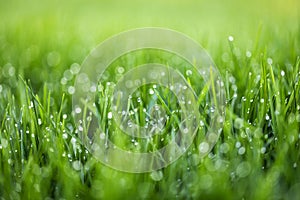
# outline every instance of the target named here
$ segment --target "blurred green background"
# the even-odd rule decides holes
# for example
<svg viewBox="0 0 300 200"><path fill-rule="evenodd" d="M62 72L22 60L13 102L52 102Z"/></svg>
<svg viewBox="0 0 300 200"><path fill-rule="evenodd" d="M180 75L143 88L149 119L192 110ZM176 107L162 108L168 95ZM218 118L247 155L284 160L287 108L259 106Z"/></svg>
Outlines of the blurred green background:
<svg viewBox="0 0 300 200"><path fill-rule="evenodd" d="M1 66L10 63L22 74L24 73L36 83L41 83L41 81L54 80L61 78L60 74L74 62L81 63L90 50L102 41L112 35L132 28L152 26L171 28L182 32L195 39L211 53L214 59L218 60L220 52L227 48L227 36L232 35L243 50L254 50L259 47L269 49L273 51L279 51L279 44L285 50L296 45L294 38L299 39L299 4L297 0L241 1L234 0L220 1L188 0L184 1L174 0L144 0L118 1L114 0L86 1L81 0L67 1L36 1L32 0L24 1L8 1L0 0L0 40ZM52 52L56 52L54 56L58 57L53 68L47 61L47 55Z"/></svg>

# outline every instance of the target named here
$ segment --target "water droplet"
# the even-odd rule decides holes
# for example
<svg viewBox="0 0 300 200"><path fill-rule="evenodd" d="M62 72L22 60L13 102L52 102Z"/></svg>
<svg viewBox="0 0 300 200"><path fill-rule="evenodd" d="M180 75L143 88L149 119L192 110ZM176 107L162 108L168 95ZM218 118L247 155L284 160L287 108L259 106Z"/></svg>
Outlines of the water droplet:
<svg viewBox="0 0 300 200"><path fill-rule="evenodd" d="M230 42L234 41L234 37L233 36L229 36L228 39Z"/></svg>
<svg viewBox="0 0 300 200"><path fill-rule="evenodd" d="M113 114L111 113L113 112L108 112L108 116L107 114L108 119L112 119Z"/></svg>
<svg viewBox="0 0 300 200"><path fill-rule="evenodd" d="M120 66L116 69L117 73L122 74L124 73L125 69L122 67Z"/></svg>
<svg viewBox="0 0 300 200"><path fill-rule="evenodd" d="M186 73L187 76L191 76L193 72L191 70L187 70Z"/></svg>
<svg viewBox="0 0 300 200"><path fill-rule="evenodd" d="M200 153L204 153L203 154L208 152L209 148L209 144L206 142L202 142L201 144L200 142L199 149Z"/></svg>
<svg viewBox="0 0 300 200"><path fill-rule="evenodd" d="M100 135L100 139L103 140L105 139L105 133L101 133Z"/></svg>
<svg viewBox="0 0 300 200"><path fill-rule="evenodd" d="M80 107L76 107L75 109L75 113L77 113L77 114L81 113L81 108Z"/></svg>
<svg viewBox="0 0 300 200"><path fill-rule="evenodd" d="M293 168L296 168L297 167L297 163L296 162L293 164Z"/></svg>
<svg viewBox="0 0 300 200"><path fill-rule="evenodd" d="M253 54L249 51L246 51L246 57L250 58L252 55Z"/></svg>
<svg viewBox="0 0 300 200"><path fill-rule="evenodd" d="M67 80L71 80L73 77L73 72L72 74L71 70L67 70L64 72L64 76Z"/></svg>
<svg viewBox="0 0 300 200"><path fill-rule="evenodd" d="M220 149L221 153L225 153L224 154L228 152L230 148L229 144L225 143L223 143L220 145Z"/></svg>
<svg viewBox="0 0 300 200"><path fill-rule="evenodd" d="M234 84L236 80L233 76L230 76L228 79L230 83Z"/></svg>
<svg viewBox="0 0 300 200"><path fill-rule="evenodd" d="M231 88L233 91L237 91L237 86L235 84L231 86Z"/></svg>
<svg viewBox="0 0 300 200"><path fill-rule="evenodd" d="M267 58L267 63L270 65L272 65L273 62L272 58Z"/></svg>
<svg viewBox="0 0 300 200"><path fill-rule="evenodd" d="M243 128L244 124L244 120L240 118L236 118L234 122L234 126L236 129L240 129Z"/></svg>
<svg viewBox="0 0 300 200"><path fill-rule="evenodd" d="M70 70L73 75L78 74L80 70L80 65L77 63L73 63L71 66Z"/></svg>
<svg viewBox="0 0 300 200"><path fill-rule="evenodd" d="M152 95L154 94L154 90L150 88L149 90L149 94Z"/></svg>
<svg viewBox="0 0 300 200"><path fill-rule="evenodd" d="M240 147L238 151L238 154L243 155L244 154L246 150L245 147Z"/></svg>
<svg viewBox="0 0 300 200"><path fill-rule="evenodd" d="M97 91L97 87L94 85L93 84L90 88L90 90L93 94L94 93Z"/></svg>
<svg viewBox="0 0 300 200"><path fill-rule="evenodd" d="M67 83L67 79L64 77L63 77L60 82L62 85L66 85Z"/></svg>
<svg viewBox="0 0 300 200"><path fill-rule="evenodd" d="M81 162L77 160L76 162L75 160L72 164L72 167L77 171L79 171L80 170L82 166Z"/></svg>
<svg viewBox="0 0 300 200"><path fill-rule="evenodd" d="M71 142L71 143L75 144L76 142L76 138L72 137Z"/></svg>
<svg viewBox="0 0 300 200"><path fill-rule="evenodd" d="M8 142L5 138L1 138L1 144L3 148L6 148L8 146Z"/></svg>
<svg viewBox="0 0 300 200"><path fill-rule="evenodd" d="M67 139L68 138L68 134L65 133L62 135L63 139Z"/></svg>
<svg viewBox="0 0 300 200"><path fill-rule="evenodd" d="M243 178L249 175L251 171L251 165L249 163L245 161L245 162L240 163L237 168L236 170L236 174L241 178Z"/></svg>
<svg viewBox="0 0 300 200"><path fill-rule="evenodd" d="M280 73L282 77L285 76L285 73L282 69Z"/></svg>
<svg viewBox="0 0 300 200"><path fill-rule="evenodd" d="M151 172L150 177L153 179L151 180L158 181L159 181L163 179L163 172L159 170L157 171L155 171Z"/></svg>
<svg viewBox="0 0 300 200"><path fill-rule="evenodd" d="M265 154L266 150L266 147L262 147L260 151L262 153L260 154Z"/></svg>
<svg viewBox="0 0 300 200"><path fill-rule="evenodd" d="M75 93L75 87L71 86L69 86L68 89L68 93L71 95Z"/></svg>
<svg viewBox="0 0 300 200"><path fill-rule="evenodd" d="M58 65L60 62L60 54L58 52L52 51L54 52L50 52L47 56L47 61L48 65L52 67Z"/></svg>
<svg viewBox="0 0 300 200"><path fill-rule="evenodd" d="M241 144L238 140L235 145L236 148L240 148L241 146Z"/></svg>

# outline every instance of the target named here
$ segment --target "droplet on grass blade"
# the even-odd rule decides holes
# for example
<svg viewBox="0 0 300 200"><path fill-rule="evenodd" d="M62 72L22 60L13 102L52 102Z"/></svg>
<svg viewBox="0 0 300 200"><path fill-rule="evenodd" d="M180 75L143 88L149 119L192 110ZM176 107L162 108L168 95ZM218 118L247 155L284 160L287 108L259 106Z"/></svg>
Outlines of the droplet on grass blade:
<svg viewBox="0 0 300 200"><path fill-rule="evenodd" d="M187 76L191 76L193 72L191 70L187 70L186 73Z"/></svg>
<svg viewBox="0 0 300 200"><path fill-rule="evenodd" d="M8 145L8 141L6 139L2 138L1 139L1 144L3 148L6 148Z"/></svg>
<svg viewBox="0 0 300 200"><path fill-rule="evenodd" d="M112 115L113 117L112 112L108 112L108 116L107 114L108 119L112 119Z"/></svg>
<svg viewBox="0 0 300 200"><path fill-rule="evenodd" d="M50 52L47 56L47 64L51 67L58 65L60 62L60 54L58 52L52 51L54 52Z"/></svg>
<svg viewBox="0 0 300 200"><path fill-rule="evenodd" d="M150 177L153 179L151 180L158 181L159 181L163 179L163 172L159 170L157 171L155 171L151 172Z"/></svg>
<svg viewBox="0 0 300 200"><path fill-rule="evenodd" d="M71 95L75 93L75 87L71 86L69 86L68 89L68 93Z"/></svg>
<svg viewBox="0 0 300 200"><path fill-rule="evenodd" d="M273 61L271 58L267 58L267 63L270 65L272 65Z"/></svg>
<svg viewBox="0 0 300 200"><path fill-rule="evenodd" d="M253 54L249 51L246 51L246 57L250 58L252 55ZM250 76L250 73L249 74Z"/></svg>
<svg viewBox="0 0 300 200"><path fill-rule="evenodd" d="M243 119L239 118L236 118L234 122L234 126L236 129L240 129L243 128L244 124L244 123Z"/></svg>
<svg viewBox="0 0 300 200"><path fill-rule="evenodd" d="M209 148L209 144L206 142L202 142L201 144L200 142L199 149L200 153L202 153L203 154L208 152Z"/></svg>
<svg viewBox="0 0 300 200"><path fill-rule="evenodd" d="M220 149L221 153L225 153L224 154L228 152L230 148L230 147L227 143L223 143L220 145Z"/></svg>
<svg viewBox="0 0 300 200"><path fill-rule="evenodd" d="M244 154L246 150L245 147L240 147L238 151L238 154L243 155Z"/></svg>
<svg viewBox="0 0 300 200"><path fill-rule="evenodd" d="M260 154L265 154L266 150L266 147L262 147L260 151L262 153Z"/></svg>
<svg viewBox="0 0 300 200"><path fill-rule="evenodd" d="M72 167L77 171L79 171L80 170L82 166L81 162L77 160L76 162L75 160L72 164Z"/></svg>
<svg viewBox="0 0 300 200"><path fill-rule="evenodd" d="M249 175L251 171L251 165L247 162L245 161L241 163L237 166L236 173L240 178L243 178Z"/></svg>
<svg viewBox="0 0 300 200"><path fill-rule="evenodd" d="M240 148L241 146L241 144L238 140L235 145L236 148Z"/></svg>

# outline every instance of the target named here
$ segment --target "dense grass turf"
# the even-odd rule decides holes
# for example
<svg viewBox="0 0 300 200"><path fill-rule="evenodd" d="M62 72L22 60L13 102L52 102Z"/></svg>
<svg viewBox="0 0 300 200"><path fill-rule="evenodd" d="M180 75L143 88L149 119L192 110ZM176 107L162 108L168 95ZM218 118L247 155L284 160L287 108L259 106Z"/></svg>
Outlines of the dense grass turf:
<svg viewBox="0 0 300 200"><path fill-rule="evenodd" d="M78 0L70 2L48 1L44 3L13 1L8 2L0 1L0 196L4 199L43 199L58 198L73 199L106 198L139 199L143 198L218 199L296 199L300 196L300 146L300 38L298 4L296 0L284 1L246 2L231 1L227 3L196 1L130 1L93 1L87 2ZM222 134L216 145L210 154L202 159L199 158L197 138L188 151L179 159L164 169L150 173L132 174L116 171L98 162L82 144L79 139L72 115L72 95L74 81L81 64L92 48L111 35L127 29L146 26L158 26L170 28L183 32L198 41L210 54L218 67L225 83L226 93L226 118ZM119 136L114 133L115 142L134 151L164 144L160 138L168 139L166 135L162 135L149 143ZM110 123L109 134L113 134L115 127L111 119L107 118L106 104L108 100L109 88L104 88L104 92L99 94L99 105L101 117L101 125L105 127ZM175 110L176 102L164 97L165 88L156 89L158 96L157 103ZM202 84L201 80L190 78L192 83L200 92ZM141 89L145 103L150 101L143 91L147 91L153 84ZM147 62L145 55L137 53L142 59L132 63ZM130 63L131 56L114 65ZM185 70L184 66L181 71L185 78L189 78ZM139 111L133 115L141 119ZM133 99L132 106L138 105Z"/></svg>

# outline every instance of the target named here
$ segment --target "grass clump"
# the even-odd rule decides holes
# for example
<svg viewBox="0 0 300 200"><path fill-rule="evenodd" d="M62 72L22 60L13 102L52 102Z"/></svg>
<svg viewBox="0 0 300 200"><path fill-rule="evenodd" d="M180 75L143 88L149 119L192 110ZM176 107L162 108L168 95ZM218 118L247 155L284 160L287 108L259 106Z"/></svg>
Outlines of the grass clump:
<svg viewBox="0 0 300 200"><path fill-rule="evenodd" d="M14 1L1 6L1 18L6 17L0 24L0 195L2 199L121 199L159 199L163 198L196 199L297 199L300 195L299 145L300 137L300 101L299 82L300 74L299 23L295 9L297 2L256 3L249 3L247 10L236 1L230 6L189 1L184 4L177 1L171 6L164 3L153 2L160 8L155 15L138 2L133 2L120 8L116 2L95 3L83 6L76 0L65 13L49 2L31 7L20 2ZM199 141L197 137L189 149L175 162L163 169L149 173L133 174L117 171L102 164L85 148L78 134L81 130L76 127L72 113L72 97L74 82L84 58L93 47L114 33L138 26L162 26L176 29L192 36L207 49L215 62L223 78L226 91L226 116L222 133L218 141L207 157L199 158ZM134 95L142 97L143 106L134 97L129 109L137 108L131 119L141 124L146 123L147 113L151 115L150 105L158 104L168 109L165 133L157 136L151 141L139 140L123 134L118 134L114 120L108 117L109 109L108 102L109 92L107 87L103 87L103 93L99 93L98 109L105 132L122 147L135 151L152 151L169 143L169 131L177 127L176 118L181 119L176 111L178 107L176 100L164 87L153 88L153 83L139 89ZM169 62L165 64L179 63L181 73L195 89L198 96L205 85L194 73L186 73L190 68L170 56L158 51L151 54L157 53ZM149 62L149 58L141 52L136 52L137 60L127 57L112 63L112 78L117 78L118 66L128 70L131 63L141 64ZM205 112L207 108L204 96L199 103L199 109L203 114L203 123L207 125ZM196 11L196 8L205 9L192 15L189 11ZM162 8L170 8L170 14L166 15ZM4 11L11 6L15 8L15 12ZM258 6L266 12L255 13ZM150 98L148 94L150 90L157 98ZM137 20L131 9L136 7ZM67 8L69 3L61 3L62 7ZM98 5L101 12L95 9L92 5ZM50 13L47 8L54 8ZM211 13L208 8L215 8ZM147 11L149 15L140 14ZM244 12L237 12L241 8ZM163 22L160 17L165 17Z"/></svg>

